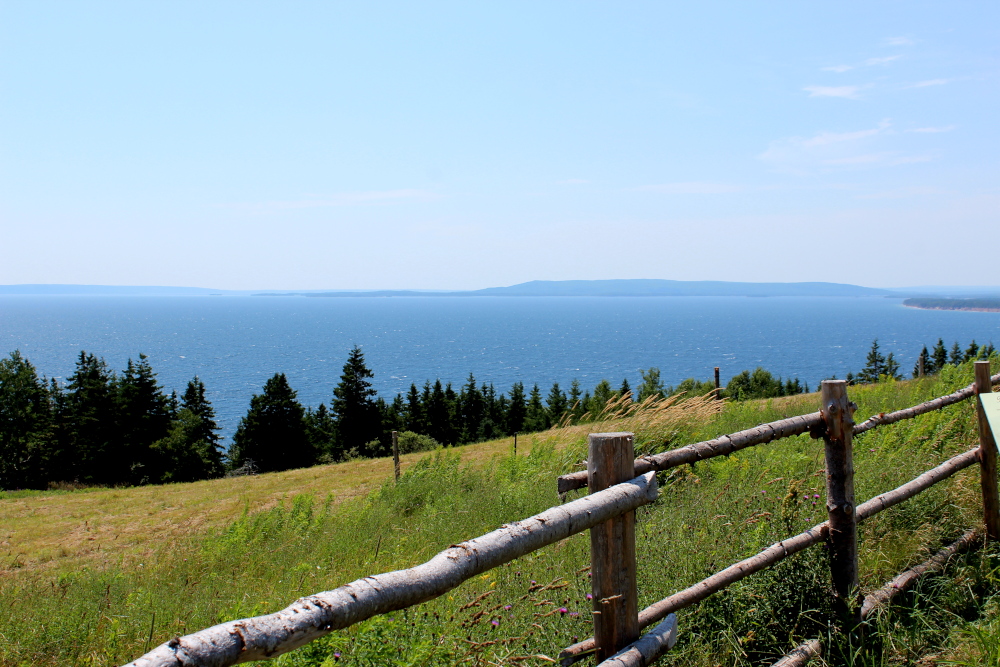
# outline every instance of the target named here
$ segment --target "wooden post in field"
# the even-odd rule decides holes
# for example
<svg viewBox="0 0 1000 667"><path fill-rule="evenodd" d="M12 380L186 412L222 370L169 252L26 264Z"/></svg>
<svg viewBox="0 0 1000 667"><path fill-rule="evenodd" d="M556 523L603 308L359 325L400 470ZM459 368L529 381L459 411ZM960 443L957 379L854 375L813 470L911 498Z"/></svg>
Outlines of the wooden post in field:
<svg viewBox="0 0 1000 667"><path fill-rule="evenodd" d="M591 528L591 564L594 630L597 649L597 661L600 663L639 638L635 540L635 512L631 511ZM589 435L588 473L590 493L595 493L635 477L633 433L604 433Z"/></svg>
<svg viewBox="0 0 1000 667"><path fill-rule="evenodd" d="M823 380L821 387L821 411L825 422L826 500L830 529L828 541L831 559L831 575L835 598L835 608L845 621L854 625L860 622L860 606L858 598L857 527L855 510L854 477L852 442L853 414L856 406L848 400L846 380Z"/></svg>
<svg viewBox="0 0 1000 667"><path fill-rule="evenodd" d="M925 373L924 362L924 357L921 353L918 357L918 377L924 377Z"/></svg>
<svg viewBox="0 0 1000 667"><path fill-rule="evenodd" d="M997 462L997 445L985 412L982 399L977 397L977 412L980 447L979 454L984 511L984 519L987 535L991 540L1000 539L1000 499L998 497ZM989 361L976 361L975 366L975 385L977 394L992 393Z"/></svg>
<svg viewBox="0 0 1000 667"><path fill-rule="evenodd" d="M720 398L720 367L714 367L714 376L715 396L716 400Z"/></svg>
<svg viewBox="0 0 1000 667"><path fill-rule="evenodd" d="M398 432L394 430L392 433L392 445L394 465L395 480L398 481L400 474L400 460L399 455Z"/></svg>

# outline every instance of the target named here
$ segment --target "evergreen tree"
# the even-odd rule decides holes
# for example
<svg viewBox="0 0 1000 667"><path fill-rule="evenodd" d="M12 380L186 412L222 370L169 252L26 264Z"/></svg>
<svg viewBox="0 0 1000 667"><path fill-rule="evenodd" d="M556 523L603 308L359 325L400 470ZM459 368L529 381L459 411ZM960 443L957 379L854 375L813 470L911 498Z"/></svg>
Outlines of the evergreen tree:
<svg viewBox="0 0 1000 667"><path fill-rule="evenodd" d="M558 382L555 382L552 387L546 399L547 416L547 420L550 425L554 425L559 424L568 410L568 403L566 395L560 388Z"/></svg>
<svg viewBox="0 0 1000 667"><path fill-rule="evenodd" d="M505 409L506 402L503 396L497 397L494 385L492 383L488 385L484 383L481 387L480 392L483 398L484 408L484 416L480 432L479 439L484 440L490 440L498 438L505 434L505 424L506 420Z"/></svg>
<svg viewBox="0 0 1000 667"><path fill-rule="evenodd" d="M454 430L452 423L452 417L445 391L439 379L437 379L431 391L426 411L428 434L436 441L446 446L455 445Z"/></svg>
<svg viewBox="0 0 1000 667"><path fill-rule="evenodd" d="M859 373L856 378L857 381L863 383L875 383L879 381L881 375L885 373L886 357L880 352L877 337L873 342L870 350L866 358L866 365Z"/></svg>
<svg viewBox="0 0 1000 667"><path fill-rule="evenodd" d="M0 489L14 489L44 486L44 467L51 443L53 418L49 392L44 379L39 378L32 364L16 350L4 359L0 359Z"/></svg>
<svg viewBox="0 0 1000 667"><path fill-rule="evenodd" d="M447 437L446 444L451 445L458 444L461 431L458 397L450 382L445 385L444 392L445 403L448 417L447 422Z"/></svg>
<svg viewBox="0 0 1000 667"><path fill-rule="evenodd" d="M898 380L902 379L902 375L900 372L900 366L898 362L894 357L894 353L891 352L886 356L884 372L884 376L893 380Z"/></svg>
<svg viewBox="0 0 1000 667"><path fill-rule="evenodd" d="M939 338L937 344L935 345L931 354L932 364L931 369L927 370L928 374L940 372L948 362L948 354L943 339Z"/></svg>
<svg viewBox="0 0 1000 667"><path fill-rule="evenodd" d="M424 404L422 403L420 394L415 384L412 384L407 394L406 402L405 421L405 430L421 434L427 434L427 429L424 413Z"/></svg>
<svg viewBox="0 0 1000 667"><path fill-rule="evenodd" d="M933 372L933 368L932 367L933 361L925 345L918 356L918 361L916 362L912 372L912 377L915 378L919 377L921 361L922 359L924 373L929 374Z"/></svg>
<svg viewBox="0 0 1000 667"><path fill-rule="evenodd" d="M571 383L571 387L568 398L568 403L574 420L577 420L581 417L585 410L584 403L582 399L580 384L578 380L574 379Z"/></svg>
<svg viewBox="0 0 1000 667"><path fill-rule="evenodd" d="M981 356L985 359L989 359L996 355L996 350L991 341L981 349Z"/></svg>
<svg viewBox="0 0 1000 667"><path fill-rule="evenodd" d="M664 397L664 387L661 380L660 369L656 367L652 367L647 371L641 371L642 383L640 386L637 400L641 402L652 396L659 398Z"/></svg>
<svg viewBox="0 0 1000 667"><path fill-rule="evenodd" d="M207 397L204 383L196 375L188 384L178 406L168 439L170 443L158 444L162 455L168 459L161 465L162 481L191 481L219 477L224 473L224 455L214 409Z"/></svg>
<svg viewBox="0 0 1000 667"><path fill-rule="evenodd" d="M599 419L609 401L615 398L615 393L610 384L606 379L602 379L596 386L593 393L588 402L587 409L592 420Z"/></svg>
<svg viewBox="0 0 1000 667"><path fill-rule="evenodd" d="M233 443L229 453L231 465L235 468L251 463L258 472L269 472L309 466L315 463L315 453L310 444L305 422L305 410L296 399L296 392L292 390L284 373L277 373L265 383L262 394L256 394L251 398L249 412L241 420L233 437Z"/></svg>
<svg viewBox="0 0 1000 667"><path fill-rule="evenodd" d="M129 359L125 370L116 385L118 440L115 457L108 463L118 469L115 478L118 483L142 484L155 483L165 478L170 461L164 460L154 452L153 444L167 437L173 424L172 404L160 386L146 356L140 353L137 364Z"/></svg>
<svg viewBox="0 0 1000 667"><path fill-rule="evenodd" d="M120 484L125 482L131 467L131 462L124 459L117 450L119 442L117 427L116 379L103 360L81 350L74 372L70 377L60 406L57 433L61 454L58 465L51 471L52 481L75 481L91 484Z"/></svg>
<svg viewBox="0 0 1000 667"><path fill-rule="evenodd" d="M631 388L627 379L628 378L624 379L620 388L618 392L618 397L625 397L632 398L631 393Z"/></svg>
<svg viewBox="0 0 1000 667"><path fill-rule="evenodd" d="M458 400L461 428L460 441L465 443L474 442L480 440L483 423L486 417L485 410L485 403L482 394L476 386L474 375L470 372L466 385L462 387Z"/></svg>
<svg viewBox="0 0 1000 667"><path fill-rule="evenodd" d="M316 453L317 461L321 463L336 462L336 422L324 403L321 403L314 411L311 407L307 409L305 416L308 436L311 446Z"/></svg>
<svg viewBox="0 0 1000 667"><path fill-rule="evenodd" d="M371 385L372 371L366 366L363 354L359 346L354 345L344 366L340 381L334 390L334 397L331 404L331 410L336 421L338 458L345 452L355 449L364 456L372 455L366 449L369 443L379 439L382 434L381 414L375 401L376 392Z"/></svg>
<svg viewBox="0 0 1000 667"><path fill-rule="evenodd" d="M547 429L549 425L548 415L543 404L539 385L536 383L530 392L527 407L524 427L526 431L533 432L541 431Z"/></svg>
<svg viewBox="0 0 1000 667"><path fill-rule="evenodd" d="M525 431L525 422L527 415L527 406L524 391L523 383L517 382L512 386L507 415L507 434L510 435Z"/></svg>
<svg viewBox="0 0 1000 667"><path fill-rule="evenodd" d="M977 344L974 339L971 342L969 347L965 350L964 355L963 361L968 361L976 359L979 357L980 348Z"/></svg>
<svg viewBox="0 0 1000 667"><path fill-rule="evenodd" d="M953 365L956 366L962 363L963 359L963 355L962 351L958 342L956 341L953 345L950 352L949 362Z"/></svg>

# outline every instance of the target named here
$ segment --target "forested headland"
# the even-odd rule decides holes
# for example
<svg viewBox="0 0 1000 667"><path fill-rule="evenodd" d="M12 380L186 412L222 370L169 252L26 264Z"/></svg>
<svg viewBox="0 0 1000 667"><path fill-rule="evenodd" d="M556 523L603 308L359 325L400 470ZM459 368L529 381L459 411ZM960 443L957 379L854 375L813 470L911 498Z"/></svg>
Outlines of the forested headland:
<svg viewBox="0 0 1000 667"><path fill-rule="evenodd" d="M609 408L680 394L703 395L716 390L713 382L689 378L672 387L664 385L658 367L644 370L634 390L626 379L617 387L605 379L585 392L575 379L566 390L556 382L545 393L536 382L530 388L518 381L506 392L498 391L492 383L479 383L471 373L461 386L429 380L387 401L372 386L373 375L359 346L351 350L328 405L302 406L283 372L274 374L251 400L227 450L222 444L214 410L201 379L193 377L181 393L163 388L145 354L118 373L94 354L81 351L72 374L64 384L41 376L29 360L16 351L0 361L0 489L135 485L192 481L228 475L270 472L391 453L391 433L396 430L403 453L478 442L516 434L542 431L557 425L599 421ZM720 398L739 400L781 397L810 391L798 378L784 380L761 368L740 372L717 392ZM947 366L997 354L992 345L961 348L956 341L949 352L940 339L930 352L925 346L920 354L927 375ZM903 377L893 354L882 355L876 339L861 372L847 375L850 383L868 383Z"/></svg>

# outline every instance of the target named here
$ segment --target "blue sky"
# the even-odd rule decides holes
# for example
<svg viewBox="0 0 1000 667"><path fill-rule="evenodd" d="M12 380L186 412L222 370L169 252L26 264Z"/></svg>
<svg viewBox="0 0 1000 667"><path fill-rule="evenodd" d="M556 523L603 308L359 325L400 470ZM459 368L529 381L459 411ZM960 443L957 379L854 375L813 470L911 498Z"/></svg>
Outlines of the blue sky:
<svg viewBox="0 0 1000 667"><path fill-rule="evenodd" d="M0 2L0 228L5 244L0 283L184 285L240 289L399 288L466 289L545 279L645 278L848 282L873 286L1000 284L989 264L995 254L1000 196L998 119L1000 2L457 3L51 2Z"/></svg>

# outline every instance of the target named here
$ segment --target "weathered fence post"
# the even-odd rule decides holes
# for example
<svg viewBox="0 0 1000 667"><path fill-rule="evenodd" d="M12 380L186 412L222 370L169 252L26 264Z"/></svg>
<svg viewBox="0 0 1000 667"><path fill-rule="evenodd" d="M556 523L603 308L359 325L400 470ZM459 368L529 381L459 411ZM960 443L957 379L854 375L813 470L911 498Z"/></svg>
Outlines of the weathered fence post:
<svg viewBox="0 0 1000 667"><path fill-rule="evenodd" d="M392 433L392 445L394 465L395 480L398 481L400 477L400 460L399 455L398 432L394 430Z"/></svg>
<svg viewBox="0 0 1000 667"><path fill-rule="evenodd" d="M918 357L918 377L924 377L925 373L924 360L924 355L920 354Z"/></svg>
<svg viewBox="0 0 1000 667"><path fill-rule="evenodd" d="M858 591L857 538L857 525L855 512L854 477L852 442L853 414L856 406L848 400L845 380L823 380L821 388L821 411L825 422L826 500L830 529L828 543L830 551L831 575L835 598L835 607L844 620L855 625L860 622L860 606L856 598Z"/></svg>
<svg viewBox="0 0 1000 667"><path fill-rule="evenodd" d="M636 582L635 511L630 511L591 529L591 568L594 615L594 630L597 649L597 661L600 663L639 638L638 605ZM590 435L588 461L589 493L595 493L635 477L633 433L604 433Z"/></svg>
<svg viewBox="0 0 1000 667"><path fill-rule="evenodd" d="M982 400L977 394L991 393L990 361L976 361L975 366L975 382L977 397L977 412L980 447L979 454L984 511L984 521L988 538L993 540L1000 539L1000 499L998 497L997 462L997 445L985 412Z"/></svg>

